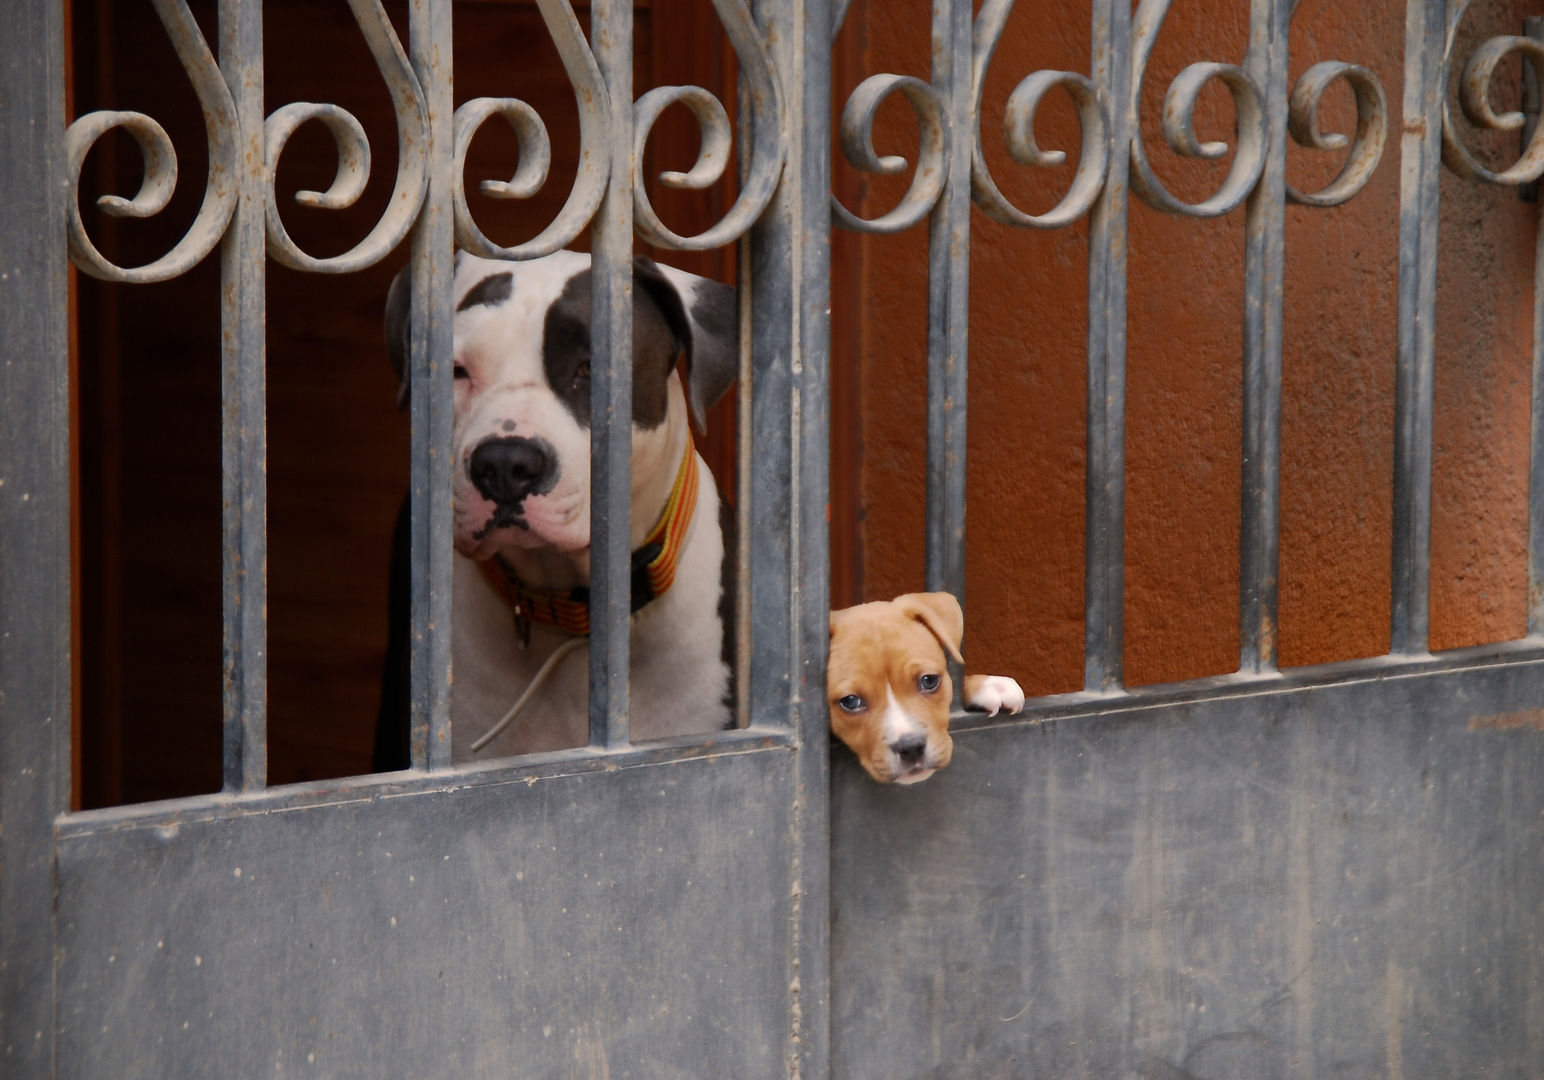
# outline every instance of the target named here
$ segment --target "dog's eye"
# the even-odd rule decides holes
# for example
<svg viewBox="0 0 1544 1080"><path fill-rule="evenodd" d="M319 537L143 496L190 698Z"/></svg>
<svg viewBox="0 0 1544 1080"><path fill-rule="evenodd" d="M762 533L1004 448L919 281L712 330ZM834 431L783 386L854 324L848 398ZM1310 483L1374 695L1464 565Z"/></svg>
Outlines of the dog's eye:
<svg viewBox="0 0 1544 1080"><path fill-rule="evenodd" d="M918 677L918 685L920 690L924 693L930 693L934 692L939 688L940 682L940 676L935 673L926 673Z"/></svg>
<svg viewBox="0 0 1544 1080"><path fill-rule="evenodd" d="M854 694L849 694L838 700L837 704L844 711L850 713L857 713L866 710L866 702L861 696Z"/></svg>
<svg viewBox="0 0 1544 1080"><path fill-rule="evenodd" d="M466 368L460 364L453 365L453 377L456 379L469 379L469 374Z"/></svg>
<svg viewBox="0 0 1544 1080"><path fill-rule="evenodd" d="M575 383L583 381L589 380L591 376L590 364L587 360L579 364L576 368L573 377Z"/></svg>

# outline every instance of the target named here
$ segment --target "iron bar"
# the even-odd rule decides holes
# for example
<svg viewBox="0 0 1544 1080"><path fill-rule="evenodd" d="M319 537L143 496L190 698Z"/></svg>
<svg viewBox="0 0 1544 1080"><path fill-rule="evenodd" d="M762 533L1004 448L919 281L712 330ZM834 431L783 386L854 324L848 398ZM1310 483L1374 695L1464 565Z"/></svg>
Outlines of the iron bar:
<svg viewBox="0 0 1544 1080"><path fill-rule="evenodd" d="M793 1027L787 1074L798 1080L830 1080L830 736L825 674L830 609L829 542L830 239L832 14L828 0L762 0L760 20L788 94L779 132L787 160L767 228L752 244L782 261L790 321L766 326L766 332L786 340L792 386L789 416L791 467L783 485L790 495L788 591L785 598L794 682L789 696L800 745L791 820L794 845L793 963L789 981ZM763 286L778 284L763 271L756 280ZM963 2L967 31L970 5Z"/></svg>
<svg viewBox="0 0 1544 1080"><path fill-rule="evenodd" d="M966 431L969 327L970 185L972 140L958 136L945 144L949 161L943 189L929 216L929 260L925 582L927 591L948 591L965 604ZM968 133L974 104L972 81L972 5L961 0L933 0L931 85L943 103L953 133ZM962 702L963 672L950 661L956 707Z"/></svg>
<svg viewBox="0 0 1544 1080"><path fill-rule="evenodd" d="M1283 323L1283 289L1288 58L1290 11L1282 0L1252 0L1250 44L1244 67L1263 91L1265 133L1263 171L1246 201L1242 416L1240 570L1240 671L1249 674L1269 674L1277 668L1280 472L1280 429Z"/></svg>
<svg viewBox="0 0 1544 1080"><path fill-rule="evenodd" d="M1090 212L1089 264L1085 562L1085 690L1102 694L1122 689L1124 574L1125 418L1129 156L1132 111L1126 104L1130 97L1130 4L1123 0L1094 0L1092 7L1093 81L1110 107L1108 119L1111 151L1104 185Z"/></svg>
<svg viewBox="0 0 1544 1080"><path fill-rule="evenodd" d="M1530 468L1528 558L1529 569L1527 633L1531 636L1544 635L1544 217L1538 217L1536 227L1533 311L1533 344L1530 410ZM1532 106L1531 126L1524 129L1524 150L1530 143L1537 127L1540 107L1541 81L1532 66L1524 63L1524 113ZM1544 17L1530 17L1525 20L1525 35L1535 40L1544 40ZM1531 185L1533 198L1544 215L1544 200L1538 200L1537 182Z"/></svg>
<svg viewBox="0 0 1544 1080"><path fill-rule="evenodd" d="M266 519L265 164L263 141L263 26L260 0L221 0L219 7L219 61L235 107L239 139L234 176L237 205L221 246L222 498L224 617L224 788L228 793L262 790L267 780L267 553Z"/></svg>
<svg viewBox="0 0 1544 1080"><path fill-rule="evenodd" d="M969 250L970 175L971 140L958 138L949 141L949 167L944 189L929 217L928 370L925 581L927 590L952 592L964 605L964 559ZM971 6L954 0L934 0L931 85L947 111L951 129L968 132L971 106Z"/></svg>
<svg viewBox="0 0 1544 1080"><path fill-rule="evenodd" d="M616 749L629 745L630 553L632 418L632 268L634 163L632 73L633 12L631 0L596 0L592 7L592 41L597 64L610 98L609 183L592 224L592 289L590 657L590 744L596 749Z"/></svg>
<svg viewBox="0 0 1544 1080"><path fill-rule="evenodd" d="M742 239L740 292L742 313L750 316L739 328L750 351L748 388L742 388L740 401L750 407L737 418L753 451L743 463L738 498L746 502L740 517L740 542L748 548L750 575L740 586L748 601L736 647L750 669L737 675L749 698L740 708L750 726L797 726L797 716L793 713L796 620L792 618L795 601L791 524L799 495L788 479L794 475L793 400L795 389L795 289L793 251L800 242L793 213L790 173L775 193L768 208ZM743 71L740 80L742 177L749 178L749 163L742 160L768 136L755 119L752 84ZM753 0L750 11L760 32L791 27L795 0ZM797 140L799 132L787 130L789 117L779 116L778 138L785 146ZM799 69L801 58L787 56L787 41L778 41L778 59Z"/></svg>
<svg viewBox="0 0 1544 1080"><path fill-rule="evenodd" d="M1442 100L1446 93L1445 36L1445 0L1408 0L1407 15L1401 160L1398 341L1396 360L1391 629L1391 654L1420 656L1428 652L1434 338Z"/></svg>
<svg viewBox="0 0 1544 1080"><path fill-rule="evenodd" d="M1528 604L1527 633L1531 636L1544 635L1544 200L1536 200L1540 210L1536 226L1533 311L1532 366L1530 410L1529 513L1528 546Z"/></svg>
<svg viewBox="0 0 1544 1080"><path fill-rule="evenodd" d="M452 29L450 0L411 0L409 49L424 108L426 196L412 235L410 352L411 468L412 503L410 511L411 565L410 751L414 768L443 769L451 763L451 638L453 558L452 435L454 423L452 381L453 188Z"/></svg>

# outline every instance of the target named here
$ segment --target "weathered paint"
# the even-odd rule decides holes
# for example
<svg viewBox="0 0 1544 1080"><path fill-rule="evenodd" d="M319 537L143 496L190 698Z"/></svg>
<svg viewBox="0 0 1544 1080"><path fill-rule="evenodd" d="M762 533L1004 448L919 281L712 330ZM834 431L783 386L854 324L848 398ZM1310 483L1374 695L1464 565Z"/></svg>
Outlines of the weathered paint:
<svg viewBox="0 0 1544 1080"><path fill-rule="evenodd" d="M774 1076L781 1071L791 1004L788 988L795 831L788 806L797 752L762 737L711 757L574 770L555 758L545 769L415 780L396 774L308 800L273 792L246 802L147 814L142 807L85 814L68 824L60 844L60 1076L173 1080L229 1071L246 1076L416 1076L624 1078Z"/></svg>
<svg viewBox="0 0 1544 1080"><path fill-rule="evenodd" d="M1355 666L1281 694L1218 687L1208 701L1171 693L1140 694L1129 704L1070 704L1010 723L979 721L956 731L954 762L928 783L905 790L871 783L844 750L833 767L833 1074L852 1080L1047 1077L1362 1077L1533 1076L1544 1057L1544 908L1534 901L1544 887L1544 733L1537 720L1544 665L1536 648L1407 676Z"/></svg>

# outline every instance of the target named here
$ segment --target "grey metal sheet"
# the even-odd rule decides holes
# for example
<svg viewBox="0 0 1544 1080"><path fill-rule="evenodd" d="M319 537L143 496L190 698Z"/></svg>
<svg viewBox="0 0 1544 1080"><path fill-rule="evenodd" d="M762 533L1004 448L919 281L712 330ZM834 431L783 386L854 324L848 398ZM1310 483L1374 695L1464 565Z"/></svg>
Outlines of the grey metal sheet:
<svg viewBox="0 0 1544 1080"><path fill-rule="evenodd" d="M612 769L549 767L545 773L383 783L321 804L252 803L244 815L187 813L179 825L141 813L126 820L105 814L69 825L60 843L61 999L60 1074L73 1080L237 1076L670 1078L767 1077L781 1074L790 1013L790 787L795 760L787 746L741 744L733 754Z"/></svg>
<svg viewBox="0 0 1544 1080"><path fill-rule="evenodd" d="M52 818L68 805L70 786L69 484L67 291L64 131L63 8L56 4L7 5L0 41L0 417L0 656L0 1071L13 1080L41 1080L54 1075L54 900Z"/></svg>
<svg viewBox="0 0 1544 1080"><path fill-rule="evenodd" d="M1339 680L1269 693L1216 683L1210 698L1187 702L1168 692L1121 707L1084 700L1084 715L1043 724L979 724L958 734L951 768L916 789L876 786L841 752L833 770L833 1071L848 1079L1051 1077L1534 1076L1544 1053L1544 815L1544 662L1536 648L1401 674L1342 665Z"/></svg>

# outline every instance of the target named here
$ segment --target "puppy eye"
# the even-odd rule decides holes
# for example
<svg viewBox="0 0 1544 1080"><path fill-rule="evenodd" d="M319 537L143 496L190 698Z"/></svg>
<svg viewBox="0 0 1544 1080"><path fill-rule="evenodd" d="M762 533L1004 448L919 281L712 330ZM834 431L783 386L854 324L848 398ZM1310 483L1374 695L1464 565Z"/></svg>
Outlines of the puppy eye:
<svg viewBox="0 0 1544 1080"><path fill-rule="evenodd" d="M460 364L453 365L453 379L469 379L469 374L466 368Z"/></svg>
<svg viewBox="0 0 1544 1080"><path fill-rule="evenodd" d="M934 692L939 688L940 682L940 676L935 673L926 673L918 677L918 685L920 690L924 693L930 693Z"/></svg>
<svg viewBox="0 0 1544 1080"><path fill-rule="evenodd" d="M590 362L584 361L577 366L574 373L573 378L576 383L582 381L589 380L591 376Z"/></svg>
<svg viewBox="0 0 1544 1080"><path fill-rule="evenodd" d="M849 694L838 700L837 703L842 710L849 713L857 713L866 710L866 702L861 696L854 694Z"/></svg>

